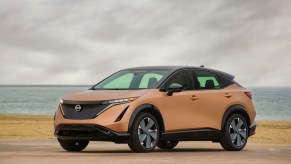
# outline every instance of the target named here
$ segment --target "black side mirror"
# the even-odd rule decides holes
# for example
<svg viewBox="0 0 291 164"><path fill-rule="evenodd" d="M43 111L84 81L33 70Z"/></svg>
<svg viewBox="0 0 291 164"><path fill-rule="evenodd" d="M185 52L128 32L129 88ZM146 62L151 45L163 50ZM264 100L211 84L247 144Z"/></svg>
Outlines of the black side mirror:
<svg viewBox="0 0 291 164"><path fill-rule="evenodd" d="M174 83L170 85L167 91L167 95L170 96L172 96L174 92L180 92L185 88L181 85L176 83Z"/></svg>

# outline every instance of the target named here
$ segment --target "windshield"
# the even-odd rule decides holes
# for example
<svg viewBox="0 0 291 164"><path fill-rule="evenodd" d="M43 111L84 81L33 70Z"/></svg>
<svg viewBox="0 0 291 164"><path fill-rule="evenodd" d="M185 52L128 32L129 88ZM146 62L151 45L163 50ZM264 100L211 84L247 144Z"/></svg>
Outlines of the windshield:
<svg viewBox="0 0 291 164"><path fill-rule="evenodd" d="M122 70L110 76L104 80L92 87L93 90L128 90L145 89L152 88L156 87L157 83L164 77L169 70Z"/></svg>

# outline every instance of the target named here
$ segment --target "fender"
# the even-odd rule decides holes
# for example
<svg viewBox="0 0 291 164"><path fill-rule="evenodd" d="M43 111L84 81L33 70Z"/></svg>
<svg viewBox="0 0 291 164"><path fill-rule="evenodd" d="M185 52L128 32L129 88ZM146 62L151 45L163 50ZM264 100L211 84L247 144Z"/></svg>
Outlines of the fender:
<svg viewBox="0 0 291 164"><path fill-rule="evenodd" d="M221 128L223 130L225 123L228 117L233 113L237 113L242 114L245 118L247 122L248 126L250 126L250 119L247 111L244 106L237 104L235 105L233 105L228 108L224 114L222 121Z"/></svg>
<svg viewBox="0 0 291 164"><path fill-rule="evenodd" d="M160 126L161 132L164 132L164 122L161 114L158 108L157 109L154 105L148 104L144 104L139 106L132 112L129 122L128 126L128 130L129 134L131 132L133 123L138 113L143 112L148 112L154 115L156 118Z"/></svg>

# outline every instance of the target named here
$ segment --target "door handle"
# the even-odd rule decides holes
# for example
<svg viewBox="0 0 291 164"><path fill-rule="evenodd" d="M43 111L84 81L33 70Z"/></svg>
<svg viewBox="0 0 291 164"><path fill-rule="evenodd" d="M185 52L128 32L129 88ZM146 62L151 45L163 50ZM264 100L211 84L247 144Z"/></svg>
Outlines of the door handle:
<svg viewBox="0 0 291 164"><path fill-rule="evenodd" d="M232 97L232 95L228 93L227 94L226 92L225 97L228 98Z"/></svg>
<svg viewBox="0 0 291 164"><path fill-rule="evenodd" d="M192 95L191 100L197 100L199 98L195 95Z"/></svg>

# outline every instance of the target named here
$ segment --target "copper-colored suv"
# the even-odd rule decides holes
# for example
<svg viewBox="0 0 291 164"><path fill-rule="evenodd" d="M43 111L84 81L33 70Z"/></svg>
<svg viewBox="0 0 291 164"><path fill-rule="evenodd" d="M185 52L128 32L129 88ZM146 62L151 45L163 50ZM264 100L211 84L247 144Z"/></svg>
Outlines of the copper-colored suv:
<svg viewBox="0 0 291 164"><path fill-rule="evenodd" d="M160 66L156 67L140 67L121 70L98 83L88 90L69 94L62 98L55 115L54 125L55 129L55 134L60 144L65 150L72 151L80 151L86 148L90 141L112 141L116 143L127 143L131 149L136 152L148 152L153 150L157 146L162 149L171 149L175 147L179 141L205 141L220 142L221 146L226 150L236 151L241 150L245 147L248 137L255 134L256 125L255 120L256 113L252 101L252 93L233 80L234 76L227 73L202 67L174 66Z"/></svg>

